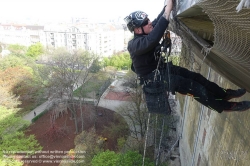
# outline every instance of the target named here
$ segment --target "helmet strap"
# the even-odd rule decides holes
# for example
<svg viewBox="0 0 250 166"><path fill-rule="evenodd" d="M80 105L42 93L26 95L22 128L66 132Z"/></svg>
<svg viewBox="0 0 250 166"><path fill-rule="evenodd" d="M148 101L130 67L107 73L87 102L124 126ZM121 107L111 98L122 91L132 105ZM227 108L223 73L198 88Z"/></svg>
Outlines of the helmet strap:
<svg viewBox="0 0 250 166"><path fill-rule="evenodd" d="M141 29L143 33L143 35L147 35L144 31L143 27L141 25Z"/></svg>

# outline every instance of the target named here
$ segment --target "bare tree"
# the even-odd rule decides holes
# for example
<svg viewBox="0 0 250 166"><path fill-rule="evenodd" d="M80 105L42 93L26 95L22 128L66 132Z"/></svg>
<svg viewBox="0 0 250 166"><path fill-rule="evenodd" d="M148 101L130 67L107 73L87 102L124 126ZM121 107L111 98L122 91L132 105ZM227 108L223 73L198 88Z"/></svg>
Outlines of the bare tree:
<svg viewBox="0 0 250 166"><path fill-rule="evenodd" d="M125 84L126 86L130 87L130 88L129 92L127 89L127 93L130 95L131 99L131 103L123 106L119 108L119 113L129 121L130 125L131 135L132 136L138 140L139 140L144 137L147 125L148 111L145 105L145 103L143 97L143 92L141 86L138 85L138 81L136 75L131 72L127 76Z"/></svg>
<svg viewBox="0 0 250 166"><path fill-rule="evenodd" d="M76 133L80 132L79 131L77 123L77 112L78 108L82 109L82 104L84 100L82 96L75 98L73 95L74 90L84 85L91 76L89 70L92 62L98 58L97 56L93 54L86 51L80 50L72 52L69 52L64 49L60 48L50 53L51 55L45 65L41 65L38 70L40 75L41 81L47 89L47 96L49 100L53 103L57 105L59 102L67 104L67 108L70 110L72 119L74 119L75 123ZM61 111L66 110L64 106L63 109L58 109L55 111ZM83 122L83 118L81 115L82 120Z"/></svg>

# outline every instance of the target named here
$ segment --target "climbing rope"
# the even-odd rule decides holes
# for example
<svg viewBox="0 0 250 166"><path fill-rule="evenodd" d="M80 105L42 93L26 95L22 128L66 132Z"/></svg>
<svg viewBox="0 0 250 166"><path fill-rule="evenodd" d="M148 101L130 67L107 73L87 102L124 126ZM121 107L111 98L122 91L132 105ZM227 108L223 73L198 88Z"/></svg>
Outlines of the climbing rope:
<svg viewBox="0 0 250 166"><path fill-rule="evenodd" d="M165 123L165 116L167 115L164 115L162 124L161 131L160 139L158 147L158 151L156 159L156 165L158 165L160 154L160 150L163 136L163 131Z"/></svg>
<svg viewBox="0 0 250 166"><path fill-rule="evenodd" d="M152 113L149 113L147 123L147 127L145 137L144 147L143 160L142 166L144 166L145 161L145 157L147 144L148 135L149 125L151 114Z"/></svg>

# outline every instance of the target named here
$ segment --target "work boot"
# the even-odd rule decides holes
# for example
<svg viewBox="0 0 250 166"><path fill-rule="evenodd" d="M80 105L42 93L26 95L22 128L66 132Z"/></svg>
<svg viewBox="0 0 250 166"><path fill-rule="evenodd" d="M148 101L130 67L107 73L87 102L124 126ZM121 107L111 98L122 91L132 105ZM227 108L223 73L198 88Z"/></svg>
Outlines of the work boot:
<svg viewBox="0 0 250 166"><path fill-rule="evenodd" d="M232 102L232 104L231 108L227 109L229 110L224 110L225 112L238 111L240 112L245 111L249 109L250 109L250 101L244 101L240 102Z"/></svg>
<svg viewBox="0 0 250 166"><path fill-rule="evenodd" d="M224 100L229 100L233 98L237 98L240 97L246 93L246 89L242 89L244 88L236 90L228 89L226 91L226 97L224 97Z"/></svg>

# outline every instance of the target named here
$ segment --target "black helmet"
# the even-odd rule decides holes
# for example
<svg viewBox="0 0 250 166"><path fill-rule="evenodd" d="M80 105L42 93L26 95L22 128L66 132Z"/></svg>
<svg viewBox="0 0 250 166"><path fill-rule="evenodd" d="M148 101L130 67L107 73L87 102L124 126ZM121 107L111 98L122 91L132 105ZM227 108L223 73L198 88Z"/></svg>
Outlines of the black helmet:
<svg viewBox="0 0 250 166"><path fill-rule="evenodd" d="M128 16L124 18L125 23L126 21L127 26L131 33L132 31L133 33L134 28L138 27L142 27L141 26L145 20L146 20L148 15L144 12L140 11L136 11L132 13Z"/></svg>

